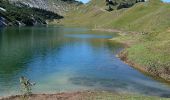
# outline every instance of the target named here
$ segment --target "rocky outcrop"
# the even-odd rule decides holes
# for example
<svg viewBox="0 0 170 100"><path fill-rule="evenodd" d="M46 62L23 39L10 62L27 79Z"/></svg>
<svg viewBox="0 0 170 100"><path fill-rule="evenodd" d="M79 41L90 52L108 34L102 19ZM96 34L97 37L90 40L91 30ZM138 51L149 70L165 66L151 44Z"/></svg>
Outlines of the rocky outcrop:
<svg viewBox="0 0 170 100"><path fill-rule="evenodd" d="M45 25L46 24L45 20L40 19L36 19L33 15L32 18L25 19L19 20L12 20L12 21L9 19L4 17L3 18L1 14L0 17L0 27L11 26L30 26L41 25Z"/></svg>
<svg viewBox="0 0 170 100"><path fill-rule="evenodd" d="M0 17L0 27L7 26L6 19L4 17L3 18L1 14ZM1 7L0 8L0 12L6 12L6 9L5 9Z"/></svg>
<svg viewBox="0 0 170 100"><path fill-rule="evenodd" d="M24 4L20 4L17 6L10 3L6 1L0 1L0 27L9 26L28 26L41 25L46 24L46 20L60 19L64 17L62 16L61 16L56 13L50 11L42 10L44 9L34 8L32 6L32 8Z"/></svg>
<svg viewBox="0 0 170 100"><path fill-rule="evenodd" d="M15 25L16 26L29 26L46 24L45 20L59 19L63 18L63 15L70 10L77 9L78 5L82 4L83 3L73 0L1 0L0 3L0 27L7 26Z"/></svg>
<svg viewBox="0 0 170 100"><path fill-rule="evenodd" d="M29 5L27 6L32 7L46 10L54 12L60 15L63 15L71 9L76 9L78 4L79 6L81 3L74 0L9 0L10 2L16 5L24 4L25 5Z"/></svg>

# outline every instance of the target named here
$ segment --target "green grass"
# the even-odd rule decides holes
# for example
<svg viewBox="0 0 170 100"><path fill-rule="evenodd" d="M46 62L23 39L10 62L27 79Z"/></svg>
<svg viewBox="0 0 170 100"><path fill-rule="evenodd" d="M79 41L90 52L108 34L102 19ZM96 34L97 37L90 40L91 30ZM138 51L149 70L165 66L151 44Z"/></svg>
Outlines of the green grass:
<svg viewBox="0 0 170 100"><path fill-rule="evenodd" d="M64 24L71 25L75 25L79 26L79 25L83 26L87 26L93 28L97 27L100 28L115 28L124 30L137 31L150 31L161 31L165 29L170 26L170 17L170 13L168 13L170 9L170 5L168 4L161 3L159 0L150 0L150 2L140 3L138 3L132 7L127 9L115 10L111 12L106 11L105 8L106 10L105 2L102 0L93 0L86 6L79 7L78 11L70 12L62 22Z"/></svg>
<svg viewBox="0 0 170 100"><path fill-rule="evenodd" d="M168 99L156 97L142 96L136 95L132 95L122 94L116 95L112 93L96 93L92 95L90 95L87 97L83 98L83 100L168 100Z"/></svg>
<svg viewBox="0 0 170 100"><path fill-rule="evenodd" d="M92 93L88 94L88 93L84 96L82 96L83 100L167 100L169 99L156 97L145 96L141 96L134 94L115 94L107 92L96 92Z"/></svg>
<svg viewBox="0 0 170 100"><path fill-rule="evenodd" d="M149 33L145 35L138 34L132 35L132 34L125 36L121 36L116 39L113 39L121 42L123 41L127 43L131 43L131 46L123 51L125 54L125 52L129 53L127 55L128 60L138 64L139 65L145 68L140 68L143 69L147 69L145 70L151 74L164 79L168 81L169 81L170 65L170 32L161 32L157 33L153 32L154 33Z"/></svg>

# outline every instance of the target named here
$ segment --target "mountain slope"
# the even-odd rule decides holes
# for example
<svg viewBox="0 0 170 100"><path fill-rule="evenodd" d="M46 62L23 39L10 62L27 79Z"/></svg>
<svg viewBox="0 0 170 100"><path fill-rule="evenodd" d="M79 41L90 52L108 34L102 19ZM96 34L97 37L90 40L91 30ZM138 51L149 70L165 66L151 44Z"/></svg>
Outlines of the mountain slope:
<svg viewBox="0 0 170 100"><path fill-rule="evenodd" d="M170 13L166 13L169 12L170 8L169 4L165 4L161 2L158 0L151 0L147 2L142 3L138 3L132 7L130 8L126 8L118 10L115 10L111 12L106 11L105 8L106 10L105 2L102 0L92 0L90 3L85 6L82 6L81 8L76 11L72 12L69 13L63 21L63 23L77 24L79 25L80 24L82 25L91 27L96 28L96 27L101 28L114 28L126 30L137 31L141 31L141 32L145 31L149 31L166 29L170 24L170 23L168 20L170 19L169 15Z"/></svg>
<svg viewBox="0 0 170 100"><path fill-rule="evenodd" d="M12 25L19 26L24 25L28 26L32 26L38 24L46 24L46 20L49 19L49 20L52 19L59 19L63 18L63 17L59 15L52 12L36 8L31 8L25 5L16 6L9 3L10 2L4 1L0 1L0 26L14 26Z"/></svg>
<svg viewBox="0 0 170 100"><path fill-rule="evenodd" d="M27 5L31 7L42 9L54 12L60 14L58 15L63 15L67 12L72 9L76 9L77 5L80 5L81 3L82 2L78 2L74 0L9 0L10 2L16 4L14 5L22 4Z"/></svg>

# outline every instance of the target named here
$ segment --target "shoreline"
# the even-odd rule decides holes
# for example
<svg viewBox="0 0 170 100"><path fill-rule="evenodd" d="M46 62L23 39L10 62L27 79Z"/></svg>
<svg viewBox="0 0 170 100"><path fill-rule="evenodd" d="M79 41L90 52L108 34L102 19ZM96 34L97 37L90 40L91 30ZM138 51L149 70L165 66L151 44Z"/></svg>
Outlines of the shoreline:
<svg viewBox="0 0 170 100"><path fill-rule="evenodd" d="M53 93L49 94L51 93L47 94L49 93L45 94L47 93L34 94L26 95L27 96L19 95L14 95L8 96L0 97L0 100L15 100L24 99L25 100L25 98L28 98L26 100L28 99L29 100L34 99L35 100L39 99L42 100L46 100L51 99L49 100L53 99L52 100L55 98L58 100L58 99L65 100L67 98L82 94L84 92L77 91L79 92L67 92L57 93ZM88 91L84 91L85 94L87 92L88 94Z"/></svg>
<svg viewBox="0 0 170 100"><path fill-rule="evenodd" d="M158 71L148 67L145 67L134 62L128 59L128 52L124 51L127 50L125 49L132 46L134 44L128 41L129 40L123 41L118 41L114 39L116 38L113 38L108 40L115 41L122 44L122 46L123 44L125 48L118 53L117 56L117 57L125 63L129 65L131 67L150 77L161 82L168 84L170 84L170 80L166 77L168 77L168 74L166 74L159 72L159 69ZM112 32L116 32L121 36L123 36L127 34L133 34L138 32L125 32L120 30L114 29L105 29L101 28L103 29L93 29L91 30L98 31ZM141 34L140 31L139 34Z"/></svg>
<svg viewBox="0 0 170 100"><path fill-rule="evenodd" d="M148 100L153 99L151 100L169 99L167 98L163 98L155 96L149 96L134 94L121 94L112 92L102 91L81 91L83 92L77 91L79 92L65 92L53 94L33 94L25 96L21 95L16 95L5 97L0 97L0 100L133 100L131 99L136 100L142 100L146 99Z"/></svg>
<svg viewBox="0 0 170 100"><path fill-rule="evenodd" d="M158 74L151 71L147 71L149 70L145 67L142 67L142 66L134 62L129 60L126 54L125 52L124 54L124 50L123 50L119 52L117 56L117 57L121 60L126 64L127 64L131 67L135 69L143 74L148 76L156 80L164 83L170 85L170 81L165 79L165 78L158 76L156 75Z"/></svg>

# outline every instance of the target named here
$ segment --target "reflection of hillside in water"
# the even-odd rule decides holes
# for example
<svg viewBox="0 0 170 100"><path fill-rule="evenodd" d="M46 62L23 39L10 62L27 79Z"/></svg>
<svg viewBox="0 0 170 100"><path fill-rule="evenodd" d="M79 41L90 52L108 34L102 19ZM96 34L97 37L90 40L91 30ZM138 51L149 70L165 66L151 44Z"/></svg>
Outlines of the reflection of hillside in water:
<svg viewBox="0 0 170 100"><path fill-rule="evenodd" d="M0 46L0 78L6 77L8 76L9 78L12 77L17 74L21 71L25 69L24 66L31 59L32 55L36 53L40 53L45 55L47 50L50 50L54 48L54 46L56 47L60 47L62 44L62 42L58 42L62 39L60 37L59 39L59 34L55 34L60 32L59 31L57 28L56 30L50 29L43 29L44 27L40 28L16 28L2 29L0 35L1 35Z"/></svg>

